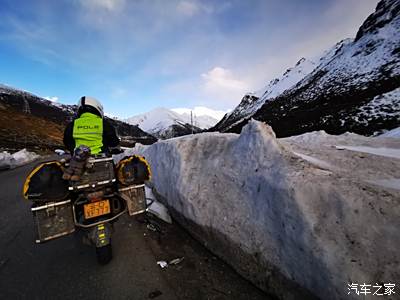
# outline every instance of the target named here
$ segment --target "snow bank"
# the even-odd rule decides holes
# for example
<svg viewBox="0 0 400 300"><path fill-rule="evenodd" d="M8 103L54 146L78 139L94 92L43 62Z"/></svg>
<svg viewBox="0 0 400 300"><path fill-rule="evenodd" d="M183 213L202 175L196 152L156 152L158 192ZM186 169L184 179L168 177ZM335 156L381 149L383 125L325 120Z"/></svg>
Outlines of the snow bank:
<svg viewBox="0 0 400 300"><path fill-rule="evenodd" d="M145 191L147 206L147 212L148 212L154 215L164 221L171 224L172 220L167 209L163 204L159 202L153 193L152 189L146 185L145 187Z"/></svg>
<svg viewBox="0 0 400 300"><path fill-rule="evenodd" d="M209 248L232 265L237 271L263 289L286 299L312 299L312 295L325 299L350 299L347 288L349 283L359 283L400 282L399 254L400 236L397 231L400 226L400 190L374 184L378 180L390 180L400 178L400 160L366 153L335 149L336 145L380 147L400 149L400 141L393 139L378 139L349 134L336 137L321 133L278 140L270 127L260 122L252 121L239 134L205 133L162 141L150 146L139 146L130 151L145 156L151 164L153 176L152 180L158 195L162 196L174 217ZM314 140L311 144L302 142Z"/></svg>
<svg viewBox="0 0 400 300"><path fill-rule="evenodd" d="M1 153L0 154L0 169L11 169L28 163L40 157L36 153L30 152L25 149L23 149L13 154L11 154L5 151Z"/></svg>
<svg viewBox="0 0 400 300"><path fill-rule="evenodd" d="M379 137L385 137L396 138L400 138L400 127L399 127L397 128L396 128L392 130L385 132L385 133L380 135Z"/></svg>

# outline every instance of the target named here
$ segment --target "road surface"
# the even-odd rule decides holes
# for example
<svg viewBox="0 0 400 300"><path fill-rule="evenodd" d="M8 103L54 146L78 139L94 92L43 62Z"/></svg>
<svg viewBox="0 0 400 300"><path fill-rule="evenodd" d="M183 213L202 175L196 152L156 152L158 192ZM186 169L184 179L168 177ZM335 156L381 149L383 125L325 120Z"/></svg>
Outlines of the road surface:
<svg viewBox="0 0 400 300"><path fill-rule="evenodd" d="M0 299L156 299L161 300L174 299L271 299L238 275L228 266L205 249L176 224L170 225L161 221L157 224L160 231L153 232L147 228L144 216L131 218L125 215L116 223L113 238L113 251L114 257L110 264L103 266L97 264L93 247L82 244L82 234L76 233L44 244L36 245L34 241L33 219L30 210L30 203L22 198L22 187L24 179L33 166L32 164L17 169L0 172ZM157 264L158 260L171 260L180 257L185 257L180 264L162 270Z"/></svg>

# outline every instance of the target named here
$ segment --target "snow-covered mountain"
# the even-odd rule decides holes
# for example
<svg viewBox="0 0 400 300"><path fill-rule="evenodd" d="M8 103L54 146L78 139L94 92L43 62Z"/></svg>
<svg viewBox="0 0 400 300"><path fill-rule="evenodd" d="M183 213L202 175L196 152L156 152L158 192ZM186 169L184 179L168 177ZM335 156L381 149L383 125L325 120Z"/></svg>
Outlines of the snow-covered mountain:
<svg viewBox="0 0 400 300"><path fill-rule="evenodd" d="M191 133L192 129L197 132L215 125L225 112L212 110L204 107L197 107L192 110L184 108L171 109L161 108L157 108L145 113L128 118L126 122L133 125L138 125L143 130L149 132L158 137L163 138L168 138ZM193 120L193 129L191 125Z"/></svg>
<svg viewBox="0 0 400 300"><path fill-rule="evenodd" d="M271 81L264 90L262 94L258 93L245 95L238 107L231 114L227 114L212 130L239 132L250 118L265 121L273 127L278 136L286 136L300 134L308 131L321 130L337 134L349 131L370 135L400 126L400 33L400 0L384 0L378 3L375 12L368 17L359 29L355 38L343 40L316 60L301 59L295 67L287 71L281 78Z"/></svg>
<svg viewBox="0 0 400 300"><path fill-rule="evenodd" d="M206 107L198 106L193 109L183 108L176 108L171 110L181 115L186 122L190 123L191 119L191 113L193 117L193 124L198 127L202 129L207 129L213 126L222 119L226 112L227 111L214 110Z"/></svg>
<svg viewBox="0 0 400 300"><path fill-rule="evenodd" d="M222 128L227 123L229 127L251 116L267 101L272 98L277 96L294 85L302 79L315 68L316 63L313 61L305 58L301 58L294 67L286 70L281 77L271 80L266 87L256 92L246 94L242 99L240 104L231 112L225 115L219 124Z"/></svg>

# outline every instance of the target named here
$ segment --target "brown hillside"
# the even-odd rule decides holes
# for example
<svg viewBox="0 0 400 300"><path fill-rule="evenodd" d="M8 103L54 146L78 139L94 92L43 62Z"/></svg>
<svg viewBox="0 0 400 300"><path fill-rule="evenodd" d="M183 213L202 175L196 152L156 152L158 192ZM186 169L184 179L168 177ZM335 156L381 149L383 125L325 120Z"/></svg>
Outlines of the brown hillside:
<svg viewBox="0 0 400 300"><path fill-rule="evenodd" d="M11 150L23 148L34 150L62 147L62 142L64 126L32 115L23 113L3 104L0 104L0 148Z"/></svg>

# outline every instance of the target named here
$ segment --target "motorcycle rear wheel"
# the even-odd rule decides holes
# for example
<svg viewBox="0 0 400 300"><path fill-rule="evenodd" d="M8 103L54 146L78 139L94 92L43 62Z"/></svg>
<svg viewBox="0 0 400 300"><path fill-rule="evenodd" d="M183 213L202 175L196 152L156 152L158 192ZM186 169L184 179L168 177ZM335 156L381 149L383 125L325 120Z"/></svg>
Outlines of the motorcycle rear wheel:
<svg viewBox="0 0 400 300"><path fill-rule="evenodd" d="M112 248L111 243L107 245L102 247L96 247L96 252L97 262L101 265L105 265L109 263L112 259Z"/></svg>

